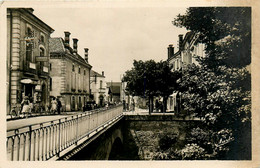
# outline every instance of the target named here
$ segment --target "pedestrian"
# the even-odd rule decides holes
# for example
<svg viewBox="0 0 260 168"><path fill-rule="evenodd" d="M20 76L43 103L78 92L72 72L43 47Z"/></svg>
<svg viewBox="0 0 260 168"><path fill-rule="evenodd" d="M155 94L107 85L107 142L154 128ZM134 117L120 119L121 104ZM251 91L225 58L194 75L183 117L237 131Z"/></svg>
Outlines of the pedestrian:
<svg viewBox="0 0 260 168"><path fill-rule="evenodd" d="M159 112L159 107L160 105L158 100L157 98L155 104L156 112Z"/></svg>
<svg viewBox="0 0 260 168"><path fill-rule="evenodd" d="M60 113L60 111L62 107L61 100L60 102L59 98L57 98L57 111L59 115Z"/></svg>
<svg viewBox="0 0 260 168"><path fill-rule="evenodd" d="M132 110L134 113L135 109L135 101L133 99L132 104Z"/></svg>
<svg viewBox="0 0 260 168"><path fill-rule="evenodd" d="M24 115L22 116L28 118L28 114L30 110L29 103L30 105L29 97L28 96L24 96L22 103L21 101L22 108L22 112L20 112Z"/></svg>
<svg viewBox="0 0 260 168"><path fill-rule="evenodd" d="M126 102L127 101L123 100L123 111L126 111Z"/></svg>
<svg viewBox="0 0 260 168"><path fill-rule="evenodd" d="M53 100L51 102L51 111L54 115L57 109L57 102L55 97L53 97Z"/></svg>

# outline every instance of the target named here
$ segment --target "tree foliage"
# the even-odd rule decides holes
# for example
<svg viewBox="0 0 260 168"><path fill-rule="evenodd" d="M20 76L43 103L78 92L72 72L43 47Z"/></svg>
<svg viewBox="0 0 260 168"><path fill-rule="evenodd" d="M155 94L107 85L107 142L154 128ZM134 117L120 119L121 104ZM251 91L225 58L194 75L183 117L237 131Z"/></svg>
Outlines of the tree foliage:
<svg viewBox="0 0 260 168"><path fill-rule="evenodd" d="M182 105L185 110L202 119L205 125L201 128L193 129L188 140L190 144L181 150L168 150L164 153L170 154L175 158L181 153L180 159L250 159L251 154L251 75L247 69L251 62L251 8L243 7L226 8L224 7L217 7L197 8L187 8L186 14L177 16L173 23L177 26L186 28L198 34L199 36L199 42L206 44L206 54L205 58L199 58L200 66L190 65L182 68L182 78L178 81L179 89L182 93ZM169 156L163 158L169 158Z"/></svg>
<svg viewBox="0 0 260 168"><path fill-rule="evenodd" d="M134 60L132 69L125 72L125 74L122 80L127 83L127 88L126 88L131 95L138 96L147 97L151 100L154 96L158 96L167 97L171 94L172 94L173 90L176 89L176 81L180 74L176 72L171 71L172 67L170 67L166 61L155 62L154 60L142 61L143 60L136 61L138 60Z"/></svg>

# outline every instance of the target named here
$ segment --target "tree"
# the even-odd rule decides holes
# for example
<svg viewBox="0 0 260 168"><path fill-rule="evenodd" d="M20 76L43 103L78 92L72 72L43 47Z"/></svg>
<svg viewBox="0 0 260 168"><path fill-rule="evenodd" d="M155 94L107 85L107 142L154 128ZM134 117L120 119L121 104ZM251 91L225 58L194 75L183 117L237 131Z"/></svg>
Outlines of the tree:
<svg viewBox="0 0 260 168"><path fill-rule="evenodd" d="M149 101L149 112L153 112L153 100L154 96L159 96L159 95L163 97L165 103L170 93L171 95L173 91L175 86L174 83L176 83L177 74L172 72L170 67L166 61L155 62L154 60L144 61L146 62L140 61L142 60L138 61L134 60L133 66L135 66L130 70L126 71L125 75L122 80L127 83L127 89L129 93L130 94L136 96L148 97ZM164 107L166 106L165 104Z"/></svg>
<svg viewBox="0 0 260 168"><path fill-rule="evenodd" d="M174 21L174 25L181 27L186 27L187 29L199 34L199 41L206 44L206 58L199 58L200 66L191 65L183 69L182 79L179 83L182 93L183 107L198 116L202 118L205 123L204 131L209 132L212 137L216 137L209 140L212 144L215 157L220 158L228 158L225 152L235 150L236 155L241 154L235 159L250 158L250 146L251 118L251 76L247 69L251 62L251 8L242 7L228 8L210 7L208 8L188 8L185 15L179 15ZM243 154L238 152L246 150Z"/></svg>

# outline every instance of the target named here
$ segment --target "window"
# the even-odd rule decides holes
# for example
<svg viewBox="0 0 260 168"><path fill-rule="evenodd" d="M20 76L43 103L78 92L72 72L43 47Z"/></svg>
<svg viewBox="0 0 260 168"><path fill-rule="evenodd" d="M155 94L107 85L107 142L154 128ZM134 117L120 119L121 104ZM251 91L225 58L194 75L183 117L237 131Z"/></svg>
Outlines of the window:
<svg viewBox="0 0 260 168"><path fill-rule="evenodd" d="M33 32L31 28L29 27L27 27L27 32L26 33L28 37L33 37Z"/></svg>
<svg viewBox="0 0 260 168"><path fill-rule="evenodd" d="M72 64L72 69L73 73L75 70L75 66L76 65Z"/></svg>
<svg viewBox="0 0 260 168"><path fill-rule="evenodd" d="M50 91L52 91L52 78L50 78Z"/></svg>
<svg viewBox="0 0 260 168"><path fill-rule="evenodd" d="M41 46L40 51L40 56L43 57L44 57L45 53L44 47L43 49Z"/></svg>
<svg viewBox="0 0 260 168"><path fill-rule="evenodd" d="M32 57L33 43L33 42L29 40L27 41L26 42L26 60L30 62L32 62ZM33 35L32 29L29 27L27 27L26 33L27 37L32 37Z"/></svg>
<svg viewBox="0 0 260 168"><path fill-rule="evenodd" d="M49 67L50 72L52 69L52 64L50 62Z"/></svg>
<svg viewBox="0 0 260 168"><path fill-rule="evenodd" d="M40 40L41 43L44 43L45 41L45 39L43 35L41 35Z"/></svg>
<svg viewBox="0 0 260 168"><path fill-rule="evenodd" d="M102 87L102 80L100 80L100 90Z"/></svg>
<svg viewBox="0 0 260 168"><path fill-rule="evenodd" d="M79 65L78 73L80 74L81 72L80 71L80 67Z"/></svg>
<svg viewBox="0 0 260 168"><path fill-rule="evenodd" d="M86 70L84 68L84 75L86 75Z"/></svg>

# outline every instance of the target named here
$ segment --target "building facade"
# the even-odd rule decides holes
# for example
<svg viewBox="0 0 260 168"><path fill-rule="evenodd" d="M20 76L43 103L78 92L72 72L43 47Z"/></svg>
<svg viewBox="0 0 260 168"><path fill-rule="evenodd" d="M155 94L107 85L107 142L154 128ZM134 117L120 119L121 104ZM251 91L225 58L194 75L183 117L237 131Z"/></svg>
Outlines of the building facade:
<svg viewBox="0 0 260 168"><path fill-rule="evenodd" d="M199 64L196 58L197 57L205 57L205 44L199 42L199 34L197 34L193 32L187 32L183 40L183 34L179 35L179 41L178 43L179 49L175 54L174 52L174 48L172 44L168 46L168 57L167 62L168 60L169 65L173 66L173 71L178 70L180 70L186 67L185 65L192 64L200 65ZM181 101L181 93L177 91L170 95L167 102L167 109L170 111L175 111L178 109L177 104L178 106L178 101Z"/></svg>
<svg viewBox="0 0 260 168"><path fill-rule="evenodd" d="M49 57L50 59L49 50L49 41L50 35L54 30L49 26L33 14L34 9L30 8L8 8L7 11L7 70L7 113L9 113L11 109L16 107L16 111L21 109L21 102L24 96L28 96L33 103L44 107L48 106L49 100Z"/></svg>
<svg viewBox="0 0 260 168"><path fill-rule="evenodd" d="M88 62L88 48L85 48L85 57L83 58L79 55L77 49L77 45L78 39L74 38L73 41L73 49L70 45L70 32L65 32L65 38L51 38L50 41L50 97L59 98L62 104L62 111L79 111L83 109L83 107L89 99L90 91L90 71L92 67Z"/></svg>
<svg viewBox="0 0 260 168"><path fill-rule="evenodd" d="M107 97L107 101L111 103L117 103L121 102L122 98L122 83L120 82L114 82L110 81L112 82L107 82L107 91L106 91L108 96Z"/></svg>
<svg viewBox="0 0 260 168"><path fill-rule="evenodd" d="M104 106L105 104L105 100L107 99L106 90L106 84L105 80L104 71L102 71L102 74L99 74L98 72L91 70L90 75L90 83L91 93L93 96L93 100L95 100L96 104L99 106Z"/></svg>

